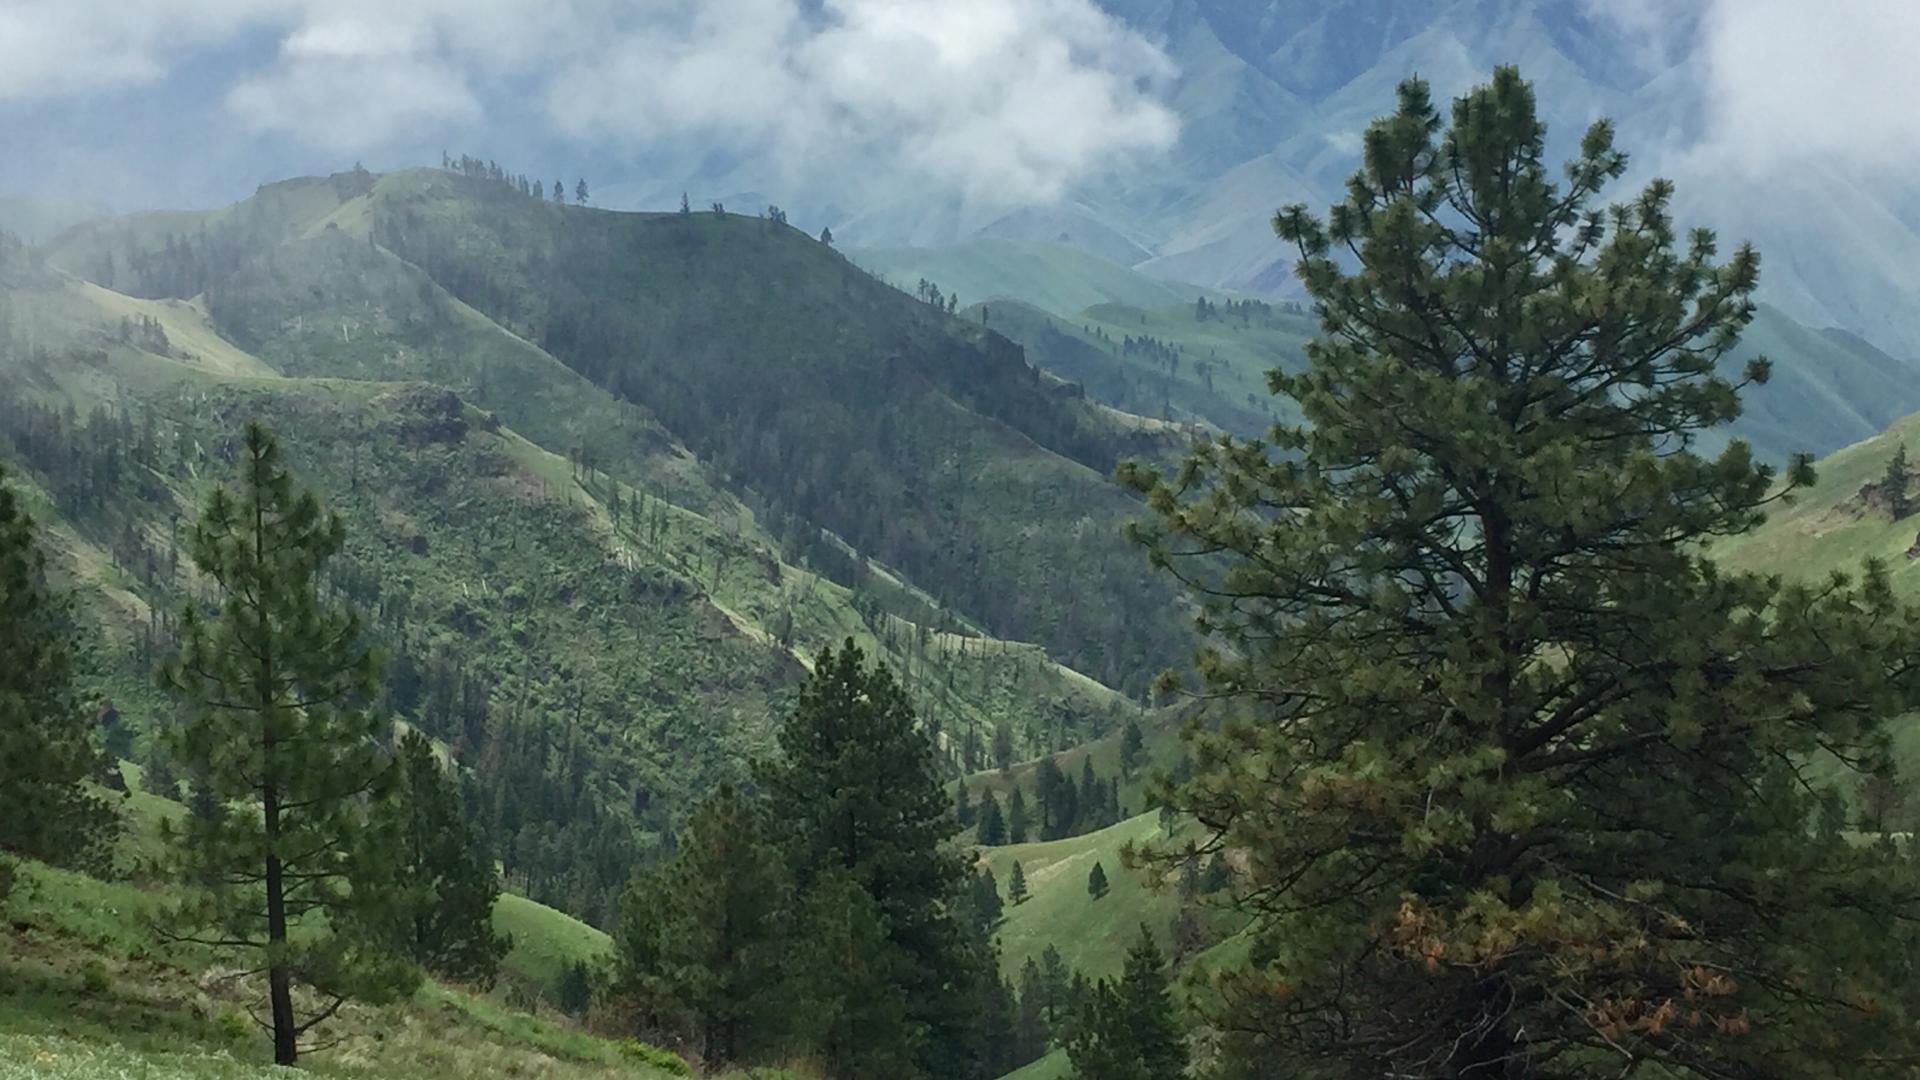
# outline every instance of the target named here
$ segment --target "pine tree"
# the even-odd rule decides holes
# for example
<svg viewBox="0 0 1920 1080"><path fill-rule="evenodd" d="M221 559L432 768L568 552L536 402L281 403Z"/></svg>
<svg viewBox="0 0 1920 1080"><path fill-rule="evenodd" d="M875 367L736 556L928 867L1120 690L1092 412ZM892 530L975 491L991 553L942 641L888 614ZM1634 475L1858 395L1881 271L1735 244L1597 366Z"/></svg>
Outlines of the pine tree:
<svg viewBox="0 0 1920 1080"><path fill-rule="evenodd" d="M1893 519L1899 521L1912 513L1912 502L1908 491L1910 478L1908 460L1904 444L1900 443L1888 464L1880 485L1880 489Z"/></svg>
<svg viewBox="0 0 1920 1080"><path fill-rule="evenodd" d="M1183 1075L1189 1060L1164 968L1164 959L1146 926L1141 925L1139 937L1128 953L1123 974L1117 984L1104 980L1093 988L1066 1044L1076 1080L1159 1080Z"/></svg>
<svg viewBox="0 0 1920 1080"><path fill-rule="evenodd" d="M1011 903L1016 906L1028 899L1028 888L1023 868L1020 862L1016 860L1012 865L1010 875L1008 891L1008 898Z"/></svg>
<svg viewBox="0 0 1920 1080"><path fill-rule="evenodd" d="M1089 831L1112 823L1104 820L1107 803L1107 791L1095 772L1090 754L1083 761L1077 799L1079 818L1076 826L1079 831Z"/></svg>
<svg viewBox="0 0 1920 1080"><path fill-rule="evenodd" d="M988 846L998 846L1007 843L1006 824L997 798L992 792L988 792L983 801L979 817L978 839L980 844Z"/></svg>
<svg viewBox="0 0 1920 1080"><path fill-rule="evenodd" d="M1032 1062L1046 1053L1051 1037L1046 1018L1046 996L1045 977L1035 959L1029 955L1021 969L1018 1000L1018 1014L1014 1033L1016 1066Z"/></svg>
<svg viewBox="0 0 1920 1080"><path fill-rule="evenodd" d="M1040 813L1040 834L1042 839L1059 839L1071 833L1078 818L1078 793L1073 781L1066 776L1052 757L1042 759L1036 769L1036 800Z"/></svg>
<svg viewBox="0 0 1920 1080"><path fill-rule="evenodd" d="M267 975L276 1064L294 1064L300 1036L352 998L379 1002L412 990L418 970L386 949L395 920L393 852L369 833L366 804L388 795L395 774L374 743L386 726L372 708L379 664L356 614L322 600L319 583L323 568L344 544L344 525L310 494L297 490L272 436L256 421L245 428L237 490L215 488L189 536L193 562L216 588L219 606L211 615L190 603L181 615L181 653L160 670L160 683L175 694L187 716L170 734L170 749L209 799L209 813L188 815L177 849L188 880L206 883L205 892L180 905L181 923L201 929L190 939L249 953ZM327 1001L303 1019L296 1018L291 988L296 978L313 986ZM291 935L295 923L314 931Z"/></svg>
<svg viewBox="0 0 1920 1080"><path fill-rule="evenodd" d="M1088 892L1094 900L1102 899L1109 891L1110 885L1102 864L1097 860L1090 872L1088 880Z"/></svg>
<svg viewBox="0 0 1920 1080"><path fill-rule="evenodd" d="M5 471L0 468L0 808L0 854L23 855L49 861L92 867L102 859L117 827L112 807L84 785L105 763L91 739L91 725L73 686L72 628L65 603L48 590L32 522L5 483Z"/></svg>
<svg viewBox="0 0 1920 1080"><path fill-rule="evenodd" d="M1007 815L1008 843L1019 844L1027 842L1030 829L1030 822L1025 797L1021 788L1015 785L1009 800Z"/></svg>
<svg viewBox="0 0 1920 1080"><path fill-rule="evenodd" d="M990 868L984 866L972 876L969 898L969 903L976 933L981 939L989 938L1003 915L1004 905L998 889L997 882Z"/></svg>
<svg viewBox="0 0 1920 1080"><path fill-rule="evenodd" d="M1883 719L1912 707L1919 615L1895 602L1883 567L1809 588L1717 568L1707 541L1754 527L1776 480L1737 438L1711 460L1694 452L1702 436L1738 415L1740 386L1717 368L1752 317L1758 258L1744 246L1721 264L1710 233L1675 236L1666 181L1609 208L1598 195L1627 166L1605 122L1592 126L1565 171L1549 169L1531 88L1508 68L1455 103L1448 126L1418 79L1402 84L1398 111L1367 130L1363 166L1325 224L1293 206L1275 218L1322 323L1303 372L1269 377L1306 419L1265 446L1222 437L1200 446L1177 478L1127 469L1162 519L1139 533L1154 563L1194 583L1204 602L1202 678L1245 709L1192 737L1196 776L1172 796L1235 852L1236 904L1253 919L1251 959L1221 974L1225 1058L1262 1073L1533 1079L1627 1069L1688 1076L1852 1076L1897 1071L1915 1050L1907 969L1917 892L1897 852L1846 840L1840 792L1852 769L1885 760ZM1834 761L1833 779L1807 776L1803 762ZM1798 458L1785 480L1804 485L1812 471Z"/></svg>
<svg viewBox="0 0 1920 1080"><path fill-rule="evenodd" d="M1043 999L1046 1022L1049 1028L1057 1034L1070 1001L1070 988L1073 977L1064 959L1055 945L1050 942L1041 953L1040 964L1044 994Z"/></svg>
<svg viewBox="0 0 1920 1080"><path fill-rule="evenodd" d="M578 1017L585 1013L592 1000L592 978L586 962L576 961L568 965L557 988L557 1002L561 1010L571 1016Z"/></svg>
<svg viewBox="0 0 1920 1080"><path fill-rule="evenodd" d="M1003 775L1010 769L1013 759L1013 746L1011 728L1004 720L995 724L992 736L991 753L995 768L1001 771Z"/></svg>
<svg viewBox="0 0 1920 1080"><path fill-rule="evenodd" d="M588 201L588 186L583 177L577 180L574 192L575 202L580 205L586 205Z"/></svg>
<svg viewBox="0 0 1920 1080"><path fill-rule="evenodd" d="M918 726L904 691L884 666L867 667L861 651L849 639L840 650L825 649L777 736L783 757L759 769L773 821L785 832L799 889L809 892L824 875L841 875L873 900L892 950L905 960L887 967L921 1037L903 1050L928 1073L942 1073L971 1050L977 1030L967 1008L981 978L993 975L956 916L967 887L967 872L957 853L946 844L953 828L930 740Z"/></svg>
<svg viewBox="0 0 1920 1080"><path fill-rule="evenodd" d="M1144 750L1144 737L1137 721L1129 719L1123 732L1120 754L1120 768L1123 776L1131 777L1139 764Z"/></svg>
<svg viewBox="0 0 1920 1080"><path fill-rule="evenodd" d="M797 956L792 960L796 1027L831 1076L870 1080L917 1075L915 1052L923 1037L920 1025L910 1014L910 1004L898 989L910 979L912 959L889 937L880 908L871 895L843 870L828 869L811 883L803 900Z"/></svg>
<svg viewBox="0 0 1920 1080"><path fill-rule="evenodd" d="M426 736L411 730L401 739L396 755L399 768L399 788L385 806L377 808L373 829L395 851L395 879L390 887L405 894L406 910L401 919L402 948L416 963L445 978L490 987L511 941L492 930L492 913L500 892L491 857L486 854L476 830L461 817L459 797Z"/></svg>
<svg viewBox="0 0 1920 1080"><path fill-rule="evenodd" d="M823 227L819 237L820 243L827 246L833 246L834 240L830 227Z"/></svg>
<svg viewBox="0 0 1920 1080"><path fill-rule="evenodd" d="M616 940L616 987L664 1030L696 1044L704 1060L713 1065L749 1061L778 1047L786 1035L787 987L781 976L789 882L780 859L770 846L760 809L725 783L695 809L672 861L631 884L622 900Z"/></svg>

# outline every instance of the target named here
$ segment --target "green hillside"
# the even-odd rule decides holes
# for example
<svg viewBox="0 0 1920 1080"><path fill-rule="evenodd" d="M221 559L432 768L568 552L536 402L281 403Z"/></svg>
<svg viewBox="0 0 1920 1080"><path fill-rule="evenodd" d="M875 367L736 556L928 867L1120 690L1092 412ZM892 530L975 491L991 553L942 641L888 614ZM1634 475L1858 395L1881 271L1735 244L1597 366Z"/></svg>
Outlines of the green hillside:
<svg viewBox="0 0 1920 1080"><path fill-rule="evenodd" d="M1178 906L1172 888L1152 888L1142 876L1125 870L1120 853L1128 843L1145 844L1161 837L1158 813L1145 813L1100 831L1066 839L982 849L981 859L1004 889L1014 862L1020 862L1031 894L1026 902L1009 907L997 935L1000 944L1002 971L1013 977L1024 963L1053 944L1072 968L1095 978L1118 974L1127 947L1145 922L1167 944L1167 931ZM1088 895L1088 877L1095 863L1101 864L1111 883L1111 892L1097 900Z"/></svg>
<svg viewBox="0 0 1920 1080"><path fill-rule="evenodd" d="M1040 642L1065 663L1130 693L1145 688L1145 670L1185 655L1188 636L1165 583L1117 571L1138 559L1117 531L1138 507L1107 478L1122 456L1171 450L1150 432L1052 387L1010 342L879 283L827 246L773 220L732 215L618 214L537 202L500 185L418 170L383 178L371 201L375 240L429 273L456 296L622 398L644 404L686 445L765 508L772 531L786 536L798 521L826 528L1003 638Z"/></svg>
<svg viewBox="0 0 1920 1080"><path fill-rule="evenodd" d="M1712 549L1717 558L1731 567L1801 580L1819 580L1834 572L1857 574L1865 559L1880 559L1886 566L1896 590L1920 594L1920 564L1906 554L1915 545L1920 519L1894 520L1886 510L1863 499L1862 488L1881 480L1894 453L1903 444L1920 450L1920 418L1920 413L1897 421L1884 432L1834 452L1816 463L1817 483L1793 493L1789 502L1775 505L1764 525L1751 533L1720 542Z"/></svg>
<svg viewBox="0 0 1920 1080"><path fill-rule="evenodd" d="M1127 697L1057 663L1040 647L982 637L978 621L824 531L809 542L679 443L644 407L622 401L448 295L416 268L343 228L322 227L262 251L194 300L133 298L18 261L4 275L12 336L0 353L0 451L40 495L66 577L82 587L111 661L100 674L136 731L145 731L156 709L145 671L168 643L183 587L175 529L215 476L242 418L259 415L281 430L296 468L350 518L352 540L335 586L370 613L395 657L388 674L389 705L455 751L513 884L531 896L603 922L632 862L686 811L686 798L769 751L769 721L814 652L849 636L894 665L955 763L976 760L987 736L1002 723L1017 734L1023 757L1114 729L1139 711ZM1079 477L1091 473L1026 441L1018 453ZM1114 490L1088 482L1117 512L1129 504Z"/></svg>
<svg viewBox="0 0 1920 1080"><path fill-rule="evenodd" d="M265 1038L246 1015L247 992L231 979L200 977L205 961L191 946L165 943L147 922L156 898L143 890L28 863L14 893L0 904L12 932L0 936L0 1077L26 1076L97 1080L134 1076L159 1080L220 1080L276 1074ZM301 1072L340 1077L431 1078L452 1074L648 1078L673 1075L646 1065L620 1044L588 1035L566 1023L507 1010L496 1002L457 988L428 984L410 1001L382 1007L353 1006L334 1020L341 1044L311 1060Z"/></svg>
<svg viewBox="0 0 1920 1080"><path fill-rule="evenodd" d="M985 305L992 327L1023 345L1033 363L1083 388L1092 397L1138 414L1184 422L1199 422L1245 435L1259 435L1275 420L1297 420L1289 405L1266 392L1266 372L1275 368L1293 372L1305 367L1304 345L1319 332L1315 317L1285 305L1252 304L1232 309L1222 302L1204 316L1193 303L1145 310L1107 303L1062 319L1030 305L1003 301ZM1772 360L1772 379L1743 395L1744 414L1728 432L1747 439L1764 458L1782 463L1796 452L1827 453L1871 435L1920 406L1920 360L1895 358L1849 332L1802 326L1775 308L1761 306L1738 347L1724 360L1724 370L1737 375L1754 356Z"/></svg>
<svg viewBox="0 0 1920 1080"><path fill-rule="evenodd" d="M1218 298L1219 293L1191 285L1153 278L1063 243L1040 240L981 239L943 247L863 248L848 252L856 263L898 287L910 291L922 280L931 281L947 292L956 293L964 306L997 299L1016 299L1063 318L1097 305L1111 303L1143 308L1155 308L1187 303L1204 294Z"/></svg>

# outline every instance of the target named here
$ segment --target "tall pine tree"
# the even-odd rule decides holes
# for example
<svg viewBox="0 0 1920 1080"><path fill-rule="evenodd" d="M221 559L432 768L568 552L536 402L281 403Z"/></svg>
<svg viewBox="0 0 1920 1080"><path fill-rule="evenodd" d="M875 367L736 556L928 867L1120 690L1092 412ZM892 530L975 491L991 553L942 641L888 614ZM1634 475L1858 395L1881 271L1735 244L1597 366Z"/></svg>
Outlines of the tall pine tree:
<svg viewBox="0 0 1920 1080"><path fill-rule="evenodd" d="M1697 453L1703 436L1738 415L1740 385L1765 380L1765 361L1728 373L1720 365L1752 317L1758 258L1743 246L1722 263L1710 233L1675 234L1664 180L1611 207L1599 195L1627 166L1605 121L1591 126L1565 170L1550 168L1531 87L1509 68L1455 102L1449 125L1417 79L1401 85L1398 110L1367 129L1362 167L1325 223L1292 206L1275 218L1322 324L1304 372L1269 376L1307 422L1274 429L1271 442L1219 438L1200 446L1176 478L1127 469L1162 519L1142 532L1153 562L1195 585L1213 642L1199 660L1206 686L1238 705L1215 732L1194 733L1195 777L1172 796L1235 852L1236 903L1254 918L1252 958L1222 978L1227 1057L1249 1073L1515 1079L1623 1074L1765 1077L1856 1076L1904 1071L1915 1052L1908 972L1919 893L1895 852L1847 840L1836 780L1885 757L1883 720L1913 705L1918 617L1894 600L1883 568L1806 587L1718 568L1708 542L1755 526L1777 480L1737 438L1711 459ZM1785 479L1811 478L1801 459Z"/></svg>
<svg viewBox="0 0 1920 1080"><path fill-rule="evenodd" d="M425 968L446 978L490 987L512 942L492 930L492 912L500 893L496 872L476 830L462 818L457 791L426 736L411 730L401 740L397 751L398 787L393 797L375 811L375 833L392 846L395 878L390 887L404 896L398 922L404 952Z"/></svg>
<svg viewBox="0 0 1920 1080"><path fill-rule="evenodd" d="M1103 980L1089 992L1066 1044L1076 1080L1161 1080L1179 1077L1185 1072L1189 1057L1164 968L1164 959L1148 928L1142 924L1138 938L1127 954L1123 974L1117 983Z"/></svg>
<svg viewBox="0 0 1920 1080"><path fill-rule="evenodd" d="M783 756L760 770L774 824L787 835L797 883L803 891L828 874L841 877L870 897L898 961L885 964L910 1015L908 1056L926 1074L953 1075L961 1062L977 1058L981 1019L973 1008L982 978L995 978L981 946L958 917L969 878L960 856L947 842L954 828L930 741L918 725L904 691L884 666L868 667L859 649L849 640L840 650L825 649L777 737Z"/></svg>
<svg viewBox="0 0 1920 1080"><path fill-rule="evenodd" d="M722 785L693 813L673 861L636 881L623 898L616 944L618 988L632 996L667 1035L695 1048L710 1066L762 1059L781 1048L791 1029L782 971L790 888L782 861L769 845L762 811L731 785Z"/></svg>
<svg viewBox="0 0 1920 1080"><path fill-rule="evenodd" d="M103 763L88 716L73 687L73 635L66 605L48 589L33 523L5 482L5 470L0 468L0 808L0 852L86 866L99 862L116 828L111 806L84 785Z"/></svg>
<svg viewBox="0 0 1920 1080"><path fill-rule="evenodd" d="M181 654L161 668L160 681L183 705L184 722L168 734L172 752L207 797L208 813L188 815L178 849L187 879L207 886L181 905L181 920L197 929L191 940L247 952L266 973L276 1063L294 1064L300 1036L352 998L379 1001L409 991L418 979L417 969L392 954L394 852L369 838L367 804L391 791L394 772L375 743L385 725L372 709L379 665L356 614L321 599L320 572L344 544L344 525L313 496L296 488L272 436L256 421L245 428L236 491L216 487L189 536L192 559L216 590L216 611L189 604L181 615ZM291 988L298 978L326 999L304 1018L296 1016Z"/></svg>

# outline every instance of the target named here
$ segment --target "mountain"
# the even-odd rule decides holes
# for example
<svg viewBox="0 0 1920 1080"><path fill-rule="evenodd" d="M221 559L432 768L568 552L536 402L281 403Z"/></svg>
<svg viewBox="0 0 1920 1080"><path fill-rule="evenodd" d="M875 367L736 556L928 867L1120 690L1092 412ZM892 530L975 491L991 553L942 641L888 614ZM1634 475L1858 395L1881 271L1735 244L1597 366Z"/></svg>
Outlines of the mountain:
<svg viewBox="0 0 1920 1080"><path fill-rule="evenodd" d="M1119 536L1138 505L1106 477L1122 453L1168 454L1178 443L1159 425L1103 407L1028 365L1013 342L884 285L820 243L775 223L734 216L631 215L538 203L493 182L436 172L291 180L218 212L139 216L77 227L38 254L7 248L0 280L0 452L56 535L61 574L85 596L104 666L97 675L135 727L137 757L163 711L144 675L193 581L178 553L179 525L226 466L241 421L259 415L283 435L293 467L349 518L351 540L330 585L368 613L391 654L387 703L458 756L512 883L533 897L603 921L640 845L666 841L691 797L768 752L771 727L812 655L848 636L896 668L956 768L977 764L989 734L1004 726L1022 757L1075 744L1140 714L1130 694L1185 647L1183 610Z"/></svg>
<svg viewBox="0 0 1920 1080"><path fill-rule="evenodd" d="M1271 303L1222 295L1170 303L1098 302L1074 311L1069 300L1091 295L1150 292L1136 284L1141 275L1085 256L1061 258L1055 249L1029 248L983 266L969 261L966 248L926 250L916 264L923 268L976 269L972 288L1016 298L981 301L967 315L1023 346L1030 362L1120 409L1177 424L1203 424L1249 436L1263 434L1275 420L1297 420L1288 402L1270 395L1265 380L1269 370L1299 371L1306 365L1304 345L1318 333L1317 319L1293 301ZM1824 454L1871 436L1896 419L1920 408L1920 359L1891 355L1845 329L1814 329L1763 303L1741 341L1723 363L1723 372L1738 380L1750 359L1763 355L1773 363L1771 380L1743 394L1744 415L1724 433L1714 433L1707 445L1715 448L1728 434L1744 437L1764 459L1783 464L1794 453ZM1026 292L1026 283L1043 279L1053 283L1043 292Z"/></svg>
<svg viewBox="0 0 1920 1080"><path fill-rule="evenodd" d="M1441 105L1503 64L1516 64L1534 84L1550 134L1549 154L1564 157L1595 117L1611 117L1633 164L1622 193L1657 174L1676 179L1678 220L1716 228L1726 241L1752 240L1765 258L1761 297L1800 322L1844 328L1899 356L1920 354L1920 317L1905 300L1920 283L1920 206L1907 175L1872 174L1824 156L1757 168L1721 140L1712 37L1705 4L1661 6L1653 29L1626 8L1564 0L1099 0L1107 14L1161 47L1176 73L1157 93L1180 119L1180 138L1166 154L1084 180L1057 202L1012 210L935 198L916 188L849 205L838 190L798 185L750 156L701 156L656 166L653 181L616 180L605 190L636 205L670 206L684 189L776 201L862 249L887 249L886 264L917 270L923 263L890 249L975 244L983 240L1059 242L1169 281L1287 298L1298 294L1289 271L1294 257L1275 242L1266 224L1278 207L1299 201L1319 209L1333 201L1358 163L1360 138L1370 120L1393 109L1395 85L1413 73L1428 79ZM969 301L985 294L949 273Z"/></svg>

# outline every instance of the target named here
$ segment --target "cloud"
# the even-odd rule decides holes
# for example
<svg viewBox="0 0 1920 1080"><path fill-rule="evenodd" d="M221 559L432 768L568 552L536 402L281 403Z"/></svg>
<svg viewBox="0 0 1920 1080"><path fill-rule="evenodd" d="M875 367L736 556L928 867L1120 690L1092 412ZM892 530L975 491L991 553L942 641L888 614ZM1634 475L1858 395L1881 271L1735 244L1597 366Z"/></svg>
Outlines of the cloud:
<svg viewBox="0 0 1920 1080"><path fill-rule="evenodd" d="M430 29L423 25L388 25L352 17L306 23L282 41L277 62L265 73L246 77L230 89L224 101L231 112L256 131L285 132L323 149L344 153L385 145L396 139L478 119L483 111L460 68L437 54Z"/></svg>
<svg viewBox="0 0 1920 1080"><path fill-rule="evenodd" d="M402 141L479 131L507 116L540 123L585 145L612 144L643 152L678 140L751 158L790 175L880 177L948 190L983 203L1050 201L1082 178L1131 156L1165 149L1177 138L1177 119L1154 95L1173 70L1158 49L1086 0L408 0L189 0L136 4L115 0L12 0L0 8L0 105L104 96L196 77L195 58L228 50L235 57L217 97L247 132L282 135L333 154L372 152Z"/></svg>
<svg viewBox="0 0 1920 1080"><path fill-rule="evenodd" d="M549 112L573 134L636 143L691 136L762 154L787 171L816 172L842 162L878 160L925 183L951 188L978 202L1052 200L1076 180L1134 154L1166 149L1178 135L1177 119L1150 91L1173 74L1165 55L1084 0L827 0L813 12L794 0L697 0L663 12L600 48L553 82Z"/></svg>
<svg viewBox="0 0 1920 1080"><path fill-rule="evenodd" d="M1752 176L1810 161L1871 172L1909 169L1920 163L1920 110L1911 109L1900 91L1913 85L1915 56L1920 54L1920 5L1906 0L1851 0L1847 3L1813 4L1798 0L1715 0L1704 19L1700 61L1704 82L1706 133L1699 150L1705 156L1733 163Z"/></svg>

